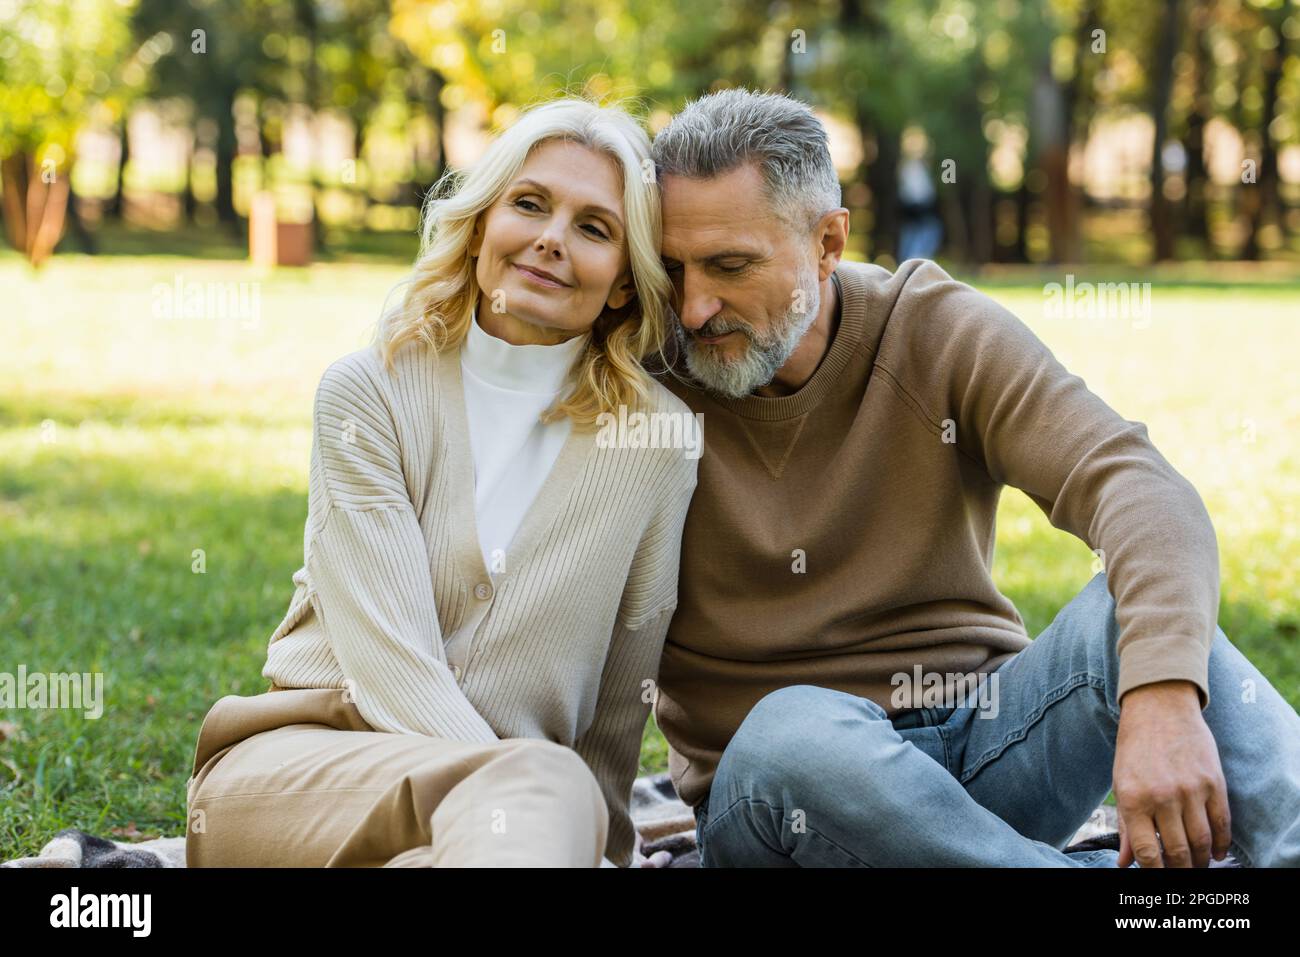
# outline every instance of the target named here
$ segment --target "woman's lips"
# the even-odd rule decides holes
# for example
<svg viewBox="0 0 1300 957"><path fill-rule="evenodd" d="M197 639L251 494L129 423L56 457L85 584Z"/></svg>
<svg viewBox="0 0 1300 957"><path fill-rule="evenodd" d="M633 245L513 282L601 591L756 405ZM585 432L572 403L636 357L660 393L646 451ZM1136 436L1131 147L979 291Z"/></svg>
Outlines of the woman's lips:
<svg viewBox="0 0 1300 957"><path fill-rule="evenodd" d="M518 264L511 264L529 280L537 284L551 288L565 288L564 284L556 281L540 274L540 273Z"/></svg>

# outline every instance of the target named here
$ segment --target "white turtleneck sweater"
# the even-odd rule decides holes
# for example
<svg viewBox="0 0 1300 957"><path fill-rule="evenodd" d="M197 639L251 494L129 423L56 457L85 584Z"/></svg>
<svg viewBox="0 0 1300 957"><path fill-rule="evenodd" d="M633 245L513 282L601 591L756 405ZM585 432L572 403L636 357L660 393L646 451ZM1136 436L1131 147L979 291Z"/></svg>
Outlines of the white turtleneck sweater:
<svg viewBox="0 0 1300 957"><path fill-rule="evenodd" d="M515 534L555 462L572 426L568 417L543 425L538 417L560 395L570 371L591 337L589 332L555 345L514 345L483 330L475 312L460 357L474 474L475 521L485 565L494 578L504 571L504 558Z"/></svg>

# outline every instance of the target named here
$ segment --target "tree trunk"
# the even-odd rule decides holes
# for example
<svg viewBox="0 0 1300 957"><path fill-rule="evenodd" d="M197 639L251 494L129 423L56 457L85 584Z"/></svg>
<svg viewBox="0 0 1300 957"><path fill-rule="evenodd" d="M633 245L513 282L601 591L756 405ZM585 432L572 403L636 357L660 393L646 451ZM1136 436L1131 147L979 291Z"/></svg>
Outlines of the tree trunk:
<svg viewBox="0 0 1300 957"><path fill-rule="evenodd" d="M308 44L307 71L305 82L307 106L310 112L313 124L317 120L321 102L319 72L317 60L318 32L317 14L314 0L295 0L295 14L302 28ZM310 182L312 220L311 225L316 251L323 251L326 247L324 228L317 207L321 187L316 156L312 156ZM316 142L315 130L311 141Z"/></svg>
<svg viewBox="0 0 1300 957"><path fill-rule="evenodd" d="M994 254L993 218L994 212L992 187L986 175L982 175L976 181L971 189L967 192L966 219L969 230L969 261L973 264L982 264L992 261Z"/></svg>
<svg viewBox="0 0 1300 957"><path fill-rule="evenodd" d="M1016 212L1017 232L1015 244L1013 248L1013 262L1022 263L1029 263L1027 236L1027 231L1029 223L1029 210L1033 199L1026 181L1023 177L1020 186L1016 193Z"/></svg>
<svg viewBox="0 0 1300 957"><path fill-rule="evenodd" d="M1079 19L1075 37L1074 74L1063 90L1064 143L1065 165L1061 187L1063 191L1063 209L1062 236L1058 244L1064 260L1074 262L1082 259L1081 223L1082 217L1082 185L1076 185L1069 180L1069 160L1078 145L1085 142L1091 110L1083 110L1080 104L1090 102L1091 83L1085 81L1086 68L1091 51L1092 33L1099 25L1099 0L1088 0Z"/></svg>
<svg viewBox="0 0 1300 957"><path fill-rule="evenodd" d="M353 217L352 228L366 229L367 215L371 203L369 187L361 182L361 166L365 140L366 124L366 114L357 114L353 118L354 152L354 170L356 178L351 185L353 190L360 200L360 217Z"/></svg>
<svg viewBox="0 0 1300 957"><path fill-rule="evenodd" d="M1052 75L1050 61L1049 57L1040 62L1033 86L1030 140L1033 145L1034 166L1046 176L1042 199L1045 206L1049 236L1049 260L1055 263L1073 261L1078 258L1074 245L1075 230L1071 210L1071 190L1068 173L1068 117L1065 104L1065 91Z"/></svg>
<svg viewBox="0 0 1300 957"><path fill-rule="evenodd" d="M26 257L31 265L38 268L49 258L62 235L66 220L69 190L68 172L56 173L48 184L37 168L33 154L19 152L6 157L3 162L5 225L11 244Z"/></svg>
<svg viewBox="0 0 1300 957"><path fill-rule="evenodd" d="M20 151L7 155L0 164L0 177L3 181L3 203L5 236L11 247L17 251L25 254L27 239L26 212L27 156Z"/></svg>
<svg viewBox="0 0 1300 957"><path fill-rule="evenodd" d="M1213 245L1209 230L1208 209L1210 183L1204 156L1204 131L1213 112L1211 83L1213 63L1208 47L1207 34L1212 15L1214 0L1199 0L1192 12L1194 90L1193 101L1187 120L1187 129L1183 143L1187 163L1185 179L1186 186L1182 213L1184 234L1201 241L1204 245L1206 258L1214 258Z"/></svg>
<svg viewBox="0 0 1300 957"><path fill-rule="evenodd" d="M220 99L215 119L217 126L217 136L215 152L216 166L216 210L219 221L234 229L238 234L238 219L233 200L233 164L236 148L236 139L233 110L235 95L235 89L230 87Z"/></svg>
<svg viewBox="0 0 1300 957"><path fill-rule="evenodd" d="M83 216L83 201L71 186L69 174L68 213L68 225L80 248L88 255L97 255L98 247L94 234L87 228Z"/></svg>
<svg viewBox="0 0 1300 957"><path fill-rule="evenodd" d="M898 164L900 156L900 130L889 129L887 123L871 113L860 98L853 101L853 115L864 149L874 141L877 155L865 166L865 176L855 177L855 182L865 180L870 192L872 223L869 238L868 259L883 255L896 256L898 237ZM870 0L843 0L840 10L839 27L846 37L865 36L882 43L889 29Z"/></svg>
<svg viewBox="0 0 1300 957"><path fill-rule="evenodd" d="M869 126L863 130L863 118L858 122L865 135L874 138L876 145L876 156L867 169L867 183L870 190L873 213L873 222L870 234L872 247L870 255L874 258L884 255L896 257L898 245L898 164L900 156L899 133Z"/></svg>
<svg viewBox="0 0 1300 957"><path fill-rule="evenodd" d="M446 149L445 128L446 112L441 99L441 93L445 86L445 80L439 71L430 71L428 107L432 119L436 126L436 148L437 154L433 174L433 182L437 183L446 172Z"/></svg>
<svg viewBox="0 0 1300 957"><path fill-rule="evenodd" d="M1277 115L1278 91L1287 54L1287 42L1278 24L1274 26L1280 40L1278 47L1264 54L1266 69L1264 83L1264 108L1259 126L1260 156L1257 173L1257 182L1245 185L1251 197L1245 246L1242 252L1242 259L1257 260L1261 257L1260 230L1274 217L1281 221L1286 221L1281 215L1278 164L1270 129Z"/></svg>
<svg viewBox="0 0 1300 957"><path fill-rule="evenodd" d="M197 201L193 189L194 155L193 142L187 151L183 191L183 222L189 224L194 222L197 209Z"/></svg>
<svg viewBox="0 0 1300 957"><path fill-rule="evenodd" d="M1165 0L1153 73L1151 114L1154 122L1154 132L1150 173L1150 191L1149 214L1154 246L1154 260L1159 261L1173 259L1175 251L1175 238L1173 218L1169 203L1164 194L1163 148L1168 132L1168 111L1173 82L1173 65L1180 32L1180 12L1178 0Z"/></svg>
<svg viewBox="0 0 1300 957"><path fill-rule="evenodd" d="M114 193L107 206L106 214L111 217L122 221L124 210L125 169L129 158L129 114L123 114L119 131L119 160Z"/></svg>

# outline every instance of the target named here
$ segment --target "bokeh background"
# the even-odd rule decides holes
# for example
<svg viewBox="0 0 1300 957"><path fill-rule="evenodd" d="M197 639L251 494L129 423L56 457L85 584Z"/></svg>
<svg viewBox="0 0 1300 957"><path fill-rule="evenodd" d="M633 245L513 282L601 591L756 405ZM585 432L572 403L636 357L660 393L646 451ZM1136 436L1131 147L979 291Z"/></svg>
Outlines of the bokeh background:
<svg viewBox="0 0 1300 957"><path fill-rule="evenodd" d="M689 98L732 85L786 91L811 103L827 125L851 217L851 258L893 266L910 256L929 256L1009 307L1125 418L1145 422L1157 447L1203 494L1219 535L1223 576L1220 624L1293 705L1300 704L1300 584L1296 523L1300 468L1297 324L1300 319L1300 8L1294 0L832 0L805 3L722 0L0 0L0 548L0 672L103 672L107 707L98 721L71 710L0 710L0 859L34 853L61 826L132 838L183 833L186 783L201 716L220 695L260 693L267 638L286 610L302 555L312 395L326 365L362 344L416 252L420 200L443 173L472 163L492 134L530 104L564 91L629 102L655 131ZM1084 543L1054 529L1022 493L1008 489L1000 509L995 576L1036 635L1093 574L1096 559ZM1051 289L1116 282L1144 311L1097 299L1053 310ZM666 767L665 743L650 720L641 757L644 772Z"/></svg>

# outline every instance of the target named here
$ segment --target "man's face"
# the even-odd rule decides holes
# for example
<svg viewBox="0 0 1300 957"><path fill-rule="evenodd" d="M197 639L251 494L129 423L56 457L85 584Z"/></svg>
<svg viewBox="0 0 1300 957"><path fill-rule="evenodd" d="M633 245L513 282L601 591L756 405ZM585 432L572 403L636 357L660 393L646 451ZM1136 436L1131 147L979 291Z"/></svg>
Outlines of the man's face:
<svg viewBox="0 0 1300 957"><path fill-rule="evenodd" d="M707 180L668 175L663 178L663 260L673 284L673 306L680 320L677 332L689 373L708 389L737 399L767 384L790 356L819 311L819 278L812 231L798 230L776 215L763 191L761 175L756 165L749 164Z"/></svg>

